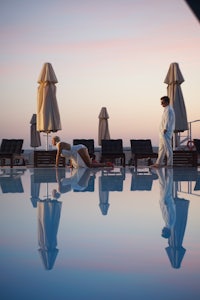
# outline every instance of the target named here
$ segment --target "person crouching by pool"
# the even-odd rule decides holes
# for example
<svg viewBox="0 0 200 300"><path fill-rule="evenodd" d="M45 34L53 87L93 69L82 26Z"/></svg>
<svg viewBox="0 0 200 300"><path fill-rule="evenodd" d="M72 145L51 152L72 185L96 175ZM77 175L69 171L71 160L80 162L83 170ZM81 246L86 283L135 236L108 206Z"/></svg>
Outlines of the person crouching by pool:
<svg viewBox="0 0 200 300"><path fill-rule="evenodd" d="M74 168L80 168L78 167L88 168L109 167L113 167L113 164L109 162L107 163L101 163L94 161L90 158L88 150L86 146L81 144L71 146L70 144L65 142L61 142L59 137L55 135L52 139L52 146L56 146L57 150L56 159L56 167L60 166L59 165L59 160L60 156L63 157L70 159L71 166Z"/></svg>

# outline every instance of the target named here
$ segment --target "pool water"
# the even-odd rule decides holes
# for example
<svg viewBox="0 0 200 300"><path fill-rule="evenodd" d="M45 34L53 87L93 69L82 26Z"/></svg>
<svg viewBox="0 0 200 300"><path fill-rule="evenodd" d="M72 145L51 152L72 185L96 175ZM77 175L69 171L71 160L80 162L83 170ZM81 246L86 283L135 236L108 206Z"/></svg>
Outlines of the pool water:
<svg viewBox="0 0 200 300"><path fill-rule="evenodd" d="M80 299L124 299L171 299L200 299L200 173L199 169L187 168L151 170L144 167L137 170L127 167L125 169L117 167L113 170L87 170L81 169L72 171L68 169L1 169L0 176L0 238L1 248L0 263L1 281L0 296L2 300L23 299L67 299L71 300Z"/></svg>

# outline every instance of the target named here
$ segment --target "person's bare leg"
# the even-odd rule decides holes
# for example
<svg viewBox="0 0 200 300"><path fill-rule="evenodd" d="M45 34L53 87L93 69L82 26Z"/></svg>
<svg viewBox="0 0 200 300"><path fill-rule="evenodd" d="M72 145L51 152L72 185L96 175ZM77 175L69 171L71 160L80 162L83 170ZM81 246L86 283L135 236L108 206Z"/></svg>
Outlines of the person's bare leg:
<svg viewBox="0 0 200 300"><path fill-rule="evenodd" d="M85 163L88 168L92 168L105 167L112 167L114 166L109 163L107 164L108 163L104 163L92 162L92 161L89 155L88 150L87 148L83 148L78 151L78 152L81 157Z"/></svg>
<svg viewBox="0 0 200 300"><path fill-rule="evenodd" d="M89 155L88 150L87 148L83 148L79 150L78 151L78 152L82 159L85 163L88 168L90 168L92 163L91 160L90 156Z"/></svg>

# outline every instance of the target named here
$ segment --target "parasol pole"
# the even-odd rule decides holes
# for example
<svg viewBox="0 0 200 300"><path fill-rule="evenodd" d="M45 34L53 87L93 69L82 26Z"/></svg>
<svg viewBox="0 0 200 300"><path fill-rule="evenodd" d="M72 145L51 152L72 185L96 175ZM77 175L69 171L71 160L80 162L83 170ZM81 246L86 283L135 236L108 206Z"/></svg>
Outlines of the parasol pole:
<svg viewBox="0 0 200 300"><path fill-rule="evenodd" d="M49 149L49 144L48 139L49 141L48 133L45 133L47 134L43 136L46 137L46 144L45 148L47 152Z"/></svg>

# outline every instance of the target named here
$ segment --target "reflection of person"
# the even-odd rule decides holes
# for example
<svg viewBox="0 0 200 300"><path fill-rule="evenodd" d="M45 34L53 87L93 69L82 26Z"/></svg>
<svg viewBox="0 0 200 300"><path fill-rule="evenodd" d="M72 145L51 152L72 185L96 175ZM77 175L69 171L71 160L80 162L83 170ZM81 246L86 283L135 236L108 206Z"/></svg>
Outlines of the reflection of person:
<svg viewBox="0 0 200 300"><path fill-rule="evenodd" d="M62 170L64 169L60 168L56 168L56 178L58 185L58 189L53 191L55 192L53 193L57 192L55 193L60 194L66 193L71 191L71 186L70 182L69 184L65 184L63 185L62 183L64 178L65 180L65 173L63 174Z"/></svg>
<svg viewBox="0 0 200 300"><path fill-rule="evenodd" d="M173 156L172 141L172 137L175 126L175 117L174 110L172 106L170 106L170 101L169 97L165 96L164 96L159 100L161 100L161 104L164 108L164 110L161 121L160 125L159 140L159 144L158 157L155 164L151 166L157 168L162 167L163 163L163 160L166 155L167 159L167 164L168 168L173 166Z"/></svg>
<svg viewBox="0 0 200 300"><path fill-rule="evenodd" d="M181 268L181 263L185 254L186 250L182 245L186 227L187 221L189 201L184 199L175 197L175 200L173 197L173 169L158 169L157 172L159 178L160 190L160 205L165 223L166 224L162 231L162 236L168 239L168 245L165 249L171 264L172 268ZM164 171L167 173L164 176Z"/></svg>
<svg viewBox="0 0 200 300"><path fill-rule="evenodd" d="M92 168L99 167L112 166L111 163L103 163L93 162L90 157L86 146L81 144L71 146L71 145L65 142L61 142L59 137L58 136L54 136L52 140L52 144L57 147L56 163L56 167L58 167L59 163L59 157L62 156L69 158L71 162L72 167L76 168L80 167L87 168Z"/></svg>
<svg viewBox="0 0 200 300"><path fill-rule="evenodd" d="M176 209L173 196L172 194L173 182L173 171L172 169L168 169L166 170L166 174L164 174L164 169L159 169L157 172L159 180L160 190L160 205L164 221L165 221L165 225L162 231L162 237L167 238L169 238L173 229L175 225L176 219Z"/></svg>
<svg viewBox="0 0 200 300"><path fill-rule="evenodd" d="M77 168L79 169L74 169L70 177L68 178L62 178L60 182L60 184L64 190L65 186L72 187L70 188L79 191L84 191L87 187L89 182L90 176L90 170L85 168Z"/></svg>
<svg viewBox="0 0 200 300"><path fill-rule="evenodd" d="M83 191L87 188L89 183L91 170L87 168L81 168L73 169L70 177L63 177L60 172L62 170L61 168L57 168L56 171L56 177L58 184L58 190L54 189L52 193L54 198L60 196L60 194L69 192L73 189L79 191Z"/></svg>

